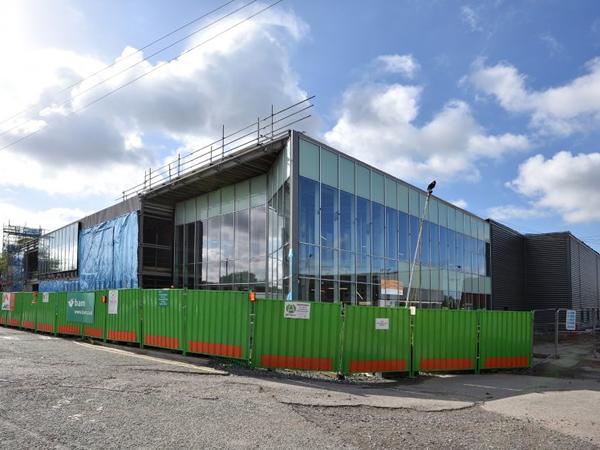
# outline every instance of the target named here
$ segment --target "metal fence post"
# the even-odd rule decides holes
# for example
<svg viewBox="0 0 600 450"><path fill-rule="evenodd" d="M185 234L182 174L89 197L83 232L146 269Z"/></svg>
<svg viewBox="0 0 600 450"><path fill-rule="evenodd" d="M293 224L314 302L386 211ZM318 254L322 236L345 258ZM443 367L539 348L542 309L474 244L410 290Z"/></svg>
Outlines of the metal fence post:
<svg viewBox="0 0 600 450"><path fill-rule="evenodd" d="M554 358L557 359L559 358L558 351L558 338L559 318L559 310L558 308L555 312L555 347Z"/></svg>

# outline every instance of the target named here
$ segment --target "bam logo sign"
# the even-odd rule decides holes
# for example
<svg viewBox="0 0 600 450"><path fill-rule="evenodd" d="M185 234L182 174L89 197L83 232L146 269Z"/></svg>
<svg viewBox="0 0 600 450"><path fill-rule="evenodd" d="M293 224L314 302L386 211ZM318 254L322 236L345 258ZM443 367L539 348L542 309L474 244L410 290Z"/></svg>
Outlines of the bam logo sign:
<svg viewBox="0 0 600 450"><path fill-rule="evenodd" d="M94 322L94 315L95 297L94 293L74 293L69 296L67 303L67 322L85 323L90 324Z"/></svg>

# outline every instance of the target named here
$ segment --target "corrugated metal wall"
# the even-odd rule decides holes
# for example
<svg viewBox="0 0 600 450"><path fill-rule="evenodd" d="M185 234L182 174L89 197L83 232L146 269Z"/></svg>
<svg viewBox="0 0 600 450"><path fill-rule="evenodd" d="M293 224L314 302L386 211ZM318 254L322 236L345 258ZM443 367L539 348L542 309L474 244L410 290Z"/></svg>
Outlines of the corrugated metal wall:
<svg viewBox="0 0 600 450"><path fill-rule="evenodd" d="M497 222L489 220L491 236L492 305L494 309L522 310L528 308L525 296L525 239L523 235Z"/></svg>
<svg viewBox="0 0 600 450"><path fill-rule="evenodd" d="M551 234L533 235L526 235L526 291L527 303L530 309L561 308L571 307L571 282L569 272L570 259L569 254L569 233L552 233Z"/></svg>
<svg viewBox="0 0 600 450"><path fill-rule="evenodd" d="M570 235L571 268L572 302L572 307L576 309L580 309L596 307L600 306L599 292L598 267L600 263L600 256L590 248L574 237Z"/></svg>

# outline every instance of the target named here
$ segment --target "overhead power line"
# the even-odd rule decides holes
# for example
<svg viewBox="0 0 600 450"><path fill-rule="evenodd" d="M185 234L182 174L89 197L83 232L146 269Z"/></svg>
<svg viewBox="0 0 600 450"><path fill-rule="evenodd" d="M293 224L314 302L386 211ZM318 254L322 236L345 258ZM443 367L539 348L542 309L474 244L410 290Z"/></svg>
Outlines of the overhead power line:
<svg viewBox="0 0 600 450"><path fill-rule="evenodd" d="M71 111L68 115L79 113L94 105L117 92L134 83L161 68L208 43L237 27L249 21L255 17L270 9L283 1L284 0L278 0L273 3L263 8L240 21L205 40L186 50L179 55L167 61L163 64L158 65L118 87L97 98L89 103L76 110ZM19 138L1 147L0 148L0 152L15 145L38 133L48 127L42 127ZM223 19L222 17L214 23ZM256 0L251 1L255 2Z"/></svg>
<svg viewBox="0 0 600 450"><path fill-rule="evenodd" d="M252 0L247 3L210 23L175 41L167 46L160 49L148 55L144 58L112 75L83 90L63 101L54 105L59 107L64 106L70 103L75 99L89 92L97 87L106 83L107 82L128 71L142 63L147 61L202 31L206 30L221 21L233 15L249 6L258 0ZM116 61L95 74L85 78L74 84L72 87L80 84L84 81L93 77L97 74L107 69L116 65L120 61ZM21 126L23 124L15 124L15 125L1 132L0 133L0 137ZM126 58L139 53L139 51L127 56ZM46 105L47 107L51 105Z"/></svg>
<svg viewBox="0 0 600 450"><path fill-rule="evenodd" d="M94 77L113 67L118 63L128 59L140 53L159 42L173 35L195 23L224 8L237 0L230 0L225 3L210 11L201 15L171 31L155 39L149 43L143 46L135 52L123 57L119 60L107 65L95 72L64 88L57 92L57 95L61 94L77 86L90 78ZM36 106L31 106L20 111L11 116L1 120L0 125L10 121L31 110L36 109ZM1 136L6 132L2 132Z"/></svg>

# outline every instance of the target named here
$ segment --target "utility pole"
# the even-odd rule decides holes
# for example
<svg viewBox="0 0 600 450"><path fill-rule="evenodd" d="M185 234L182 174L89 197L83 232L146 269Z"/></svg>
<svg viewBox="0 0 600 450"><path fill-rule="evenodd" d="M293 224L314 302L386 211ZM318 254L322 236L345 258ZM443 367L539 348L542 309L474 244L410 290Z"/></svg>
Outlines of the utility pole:
<svg viewBox="0 0 600 450"><path fill-rule="evenodd" d="M412 285L416 263L421 250L421 242L423 226L426 215L428 210L430 198L434 189L436 185L436 181L434 180L428 185L427 190L427 194L423 212L421 217L420 217L418 234L416 247L410 271L409 282L407 290L406 304L405 307L408 308L410 303L410 298L412 287Z"/></svg>

